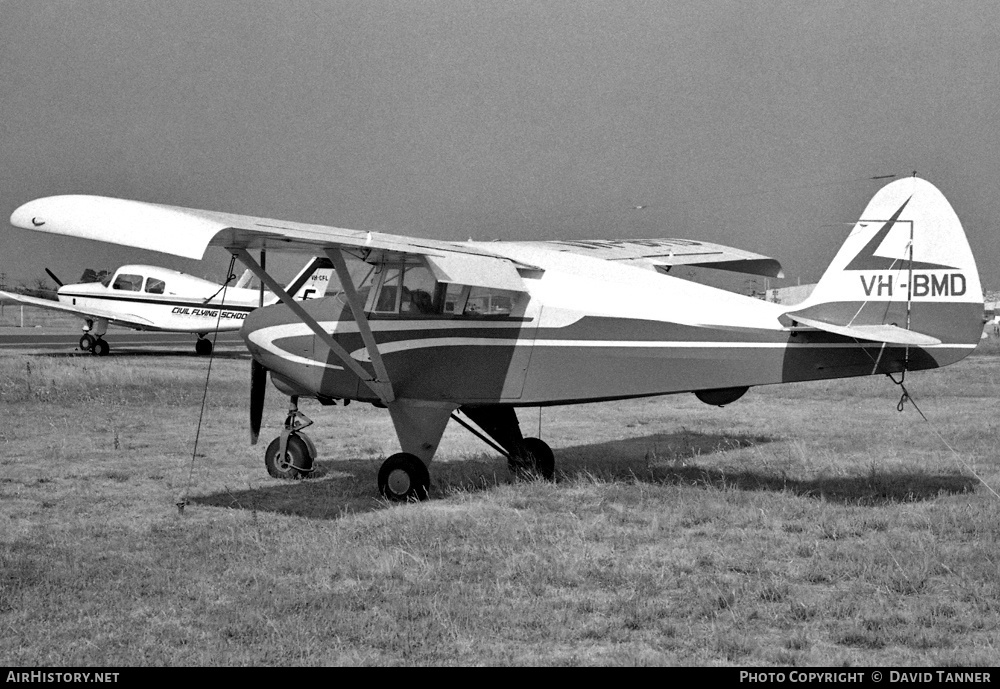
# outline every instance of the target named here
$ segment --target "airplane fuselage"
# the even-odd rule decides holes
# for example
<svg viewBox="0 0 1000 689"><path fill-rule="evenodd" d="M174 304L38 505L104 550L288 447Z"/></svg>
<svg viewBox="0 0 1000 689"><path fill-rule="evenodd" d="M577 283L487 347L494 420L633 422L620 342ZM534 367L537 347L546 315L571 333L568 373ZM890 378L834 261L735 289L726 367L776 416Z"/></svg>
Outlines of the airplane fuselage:
<svg viewBox="0 0 1000 689"><path fill-rule="evenodd" d="M139 322L128 327L173 332L214 332L218 320L220 331L237 330L248 313L257 306L227 304L220 308L217 298L205 303L211 292L200 298L138 294L134 296L115 293L98 283L82 283L61 287L57 295L61 303L87 310L117 312L123 320ZM148 326L140 325L141 321L148 321Z"/></svg>
<svg viewBox="0 0 1000 689"><path fill-rule="evenodd" d="M949 332L939 345L918 348L867 342L780 321L787 307L643 269L573 254L502 242L488 244L494 252L544 268L540 277L523 276L526 290L517 308L506 314L428 315L366 314L397 397L468 405L505 404L516 406L551 405L872 374L939 367L964 358L974 347L979 333ZM242 333L252 353L289 392L331 398L378 399L299 318L281 304L260 309L247 318ZM370 359L350 310L342 296L309 301L305 309L358 361L371 370Z"/></svg>
<svg viewBox="0 0 1000 689"><path fill-rule="evenodd" d="M150 329L174 332L209 332L215 330L217 322L220 330L237 330L248 313L259 305L259 293L255 290L232 288L226 290L224 305L219 284L175 271L154 266L132 265L121 267L107 283L95 282L62 285L57 292L59 302L83 311L118 313L123 321L129 322L129 327Z"/></svg>

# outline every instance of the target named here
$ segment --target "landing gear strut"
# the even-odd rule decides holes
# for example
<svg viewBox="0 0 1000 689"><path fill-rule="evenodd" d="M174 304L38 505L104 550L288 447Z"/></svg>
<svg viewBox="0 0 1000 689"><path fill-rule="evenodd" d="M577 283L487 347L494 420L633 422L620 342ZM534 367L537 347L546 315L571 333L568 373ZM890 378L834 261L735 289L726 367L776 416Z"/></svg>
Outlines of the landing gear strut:
<svg viewBox="0 0 1000 689"><path fill-rule="evenodd" d="M306 478L314 471L313 462L316 455L316 449L310 438L301 430L314 423L307 416L298 410L298 396L291 396L289 408L281 434L270 443L265 453L265 465L269 474L274 478L287 479L295 479Z"/></svg>

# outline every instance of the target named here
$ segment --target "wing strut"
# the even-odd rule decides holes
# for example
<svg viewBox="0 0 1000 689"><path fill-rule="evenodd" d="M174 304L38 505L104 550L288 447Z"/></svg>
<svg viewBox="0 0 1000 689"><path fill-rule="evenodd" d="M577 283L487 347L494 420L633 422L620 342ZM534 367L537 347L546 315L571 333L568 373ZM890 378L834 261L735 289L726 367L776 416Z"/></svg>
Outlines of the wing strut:
<svg viewBox="0 0 1000 689"><path fill-rule="evenodd" d="M392 399L391 382L367 319L364 314L364 306L356 290L341 249L327 248L323 250L333 263L355 320L378 379L385 382L389 386L390 400Z"/></svg>
<svg viewBox="0 0 1000 689"><path fill-rule="evenodd" d="M306 312L302 306L267 273L260 266L244 248L232 247L227 249L235 255L263 282L280 298L281 302L290 308L341 360L355 375L378 396L383 404L387 405L395 399L390 381L386 378L382 380L372 377L347 351Z"/></svg>

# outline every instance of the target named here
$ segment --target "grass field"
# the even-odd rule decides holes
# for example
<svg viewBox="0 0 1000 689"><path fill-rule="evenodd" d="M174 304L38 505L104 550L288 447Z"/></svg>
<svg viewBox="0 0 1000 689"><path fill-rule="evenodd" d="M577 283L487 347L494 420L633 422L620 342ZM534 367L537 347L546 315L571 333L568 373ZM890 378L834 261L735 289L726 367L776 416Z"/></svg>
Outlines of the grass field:
<svg viewBox="0 0 1000 689"><path fill-rule="evenodd" d="M522 427L547 439L557 454L555 483L512 481L503 460L459 427L450 427L432 469L431 500L420 504L390 505L376 499L375 478L380 459L397 449L387 413L367 405L323 408L305 401L320 456L317 478L285 483L267 477L260 447L249 447L246 427L249 363L244 355L215 359L196 458L191 459L208 361L191 357L0 356L0 664L11 666L236 665L996 665L1000 647L1000 500L1000 473L997 446L1000 349L994 341L955 367L909 375L905 383L930 424L910 406L897 413L900 390L884 377L760 388L724 410L703 405L691 395L521 412ZM272 387L263 441L275 436L285 403Z"/></svg>

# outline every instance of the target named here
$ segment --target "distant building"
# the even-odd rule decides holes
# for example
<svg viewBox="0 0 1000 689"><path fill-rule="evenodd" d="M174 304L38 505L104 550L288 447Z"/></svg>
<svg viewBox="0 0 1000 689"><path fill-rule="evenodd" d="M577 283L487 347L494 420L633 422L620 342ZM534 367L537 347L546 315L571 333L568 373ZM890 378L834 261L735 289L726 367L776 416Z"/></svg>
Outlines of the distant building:
<svg viewBox="0 0 1000 689"><path fill-rule="evenodd" d="M986 301L984 304L984 321L995 326L998 324L998 316L1000 316L997 312L997 307L1000 302L996 301Z"/></svg>

